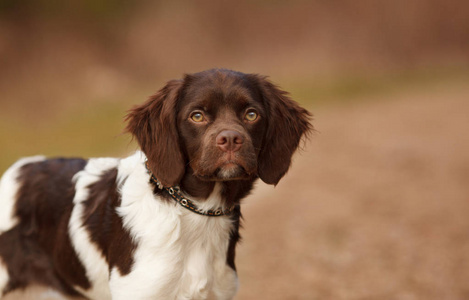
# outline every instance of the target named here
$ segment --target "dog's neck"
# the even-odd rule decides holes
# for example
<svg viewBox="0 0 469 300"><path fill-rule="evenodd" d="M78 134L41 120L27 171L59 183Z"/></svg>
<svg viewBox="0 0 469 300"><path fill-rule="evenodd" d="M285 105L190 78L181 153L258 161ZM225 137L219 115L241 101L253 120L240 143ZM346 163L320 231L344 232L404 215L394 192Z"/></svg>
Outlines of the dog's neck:
<svg viewBox="0 0 469 300"><path fill-rule="evenodd" d="M240 203L241 199L248 195L252 188L254 183L257 178L246 180L241 180L225 181L221 182L222 186L221 192L224 203L223 204L229 207ZM195 176L192 170L188 169L180 184L181 189L187 194L198 199L207 199L213 191L215 187L215 181L209 181L203 180Z"/></svg>

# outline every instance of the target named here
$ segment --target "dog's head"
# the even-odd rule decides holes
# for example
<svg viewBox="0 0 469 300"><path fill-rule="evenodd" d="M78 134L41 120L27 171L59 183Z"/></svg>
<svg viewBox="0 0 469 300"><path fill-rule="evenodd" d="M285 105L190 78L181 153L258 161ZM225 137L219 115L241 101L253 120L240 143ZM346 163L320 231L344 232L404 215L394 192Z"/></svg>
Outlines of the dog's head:
<svg viewBox="0 0 469 300"><path fill-rule="evenodd" d="M255 74L248 74L227 70L214 69L194 74L187 75L181 80L170 81L155 95L146 102L132 109L127 116L127 131L133 134L148 159L149 166L154 175L166 186L177 185L188 170L202 180L215 181L243 180L259 177L268 184L277 184L289 168L292 155L298 146L302 136L312 128L309 122L310 114L289 98L287 94L263 77Z"/></svg>

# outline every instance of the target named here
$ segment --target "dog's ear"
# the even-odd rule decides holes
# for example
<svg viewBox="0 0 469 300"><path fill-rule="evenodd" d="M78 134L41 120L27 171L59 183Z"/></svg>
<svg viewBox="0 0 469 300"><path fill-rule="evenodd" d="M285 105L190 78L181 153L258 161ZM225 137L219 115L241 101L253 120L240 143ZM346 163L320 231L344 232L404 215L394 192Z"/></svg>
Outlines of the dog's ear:
<svg viewBox="0 0 469 300"><path fill-rule="evenodd" d="M126 131L132 134L137 140L142 150L147 157L149 167L153 174L161 181L164 186L172 186L178 184L184 174L185 168L184 158L179 143L179 136L176 124L176 105L179 93L183 84L183 80L171 80L163 88L141 105L135 107L129 111L125 119L127 122Z"/></svg>
<svg viewBox="0 0 469 300"><path fill-rule="evenodd" d="M283 91L269 81L263 76L252 74L251 77L255 82L258 87L266 109L268 124L263 146L258 158L258 172L259 176L265 183L276 185L289 169L292 155L298 147L301 139L303 135L307 135L313 128L309 121L311 117L310 113L299 105L289 97L287 92Z"/></svg>

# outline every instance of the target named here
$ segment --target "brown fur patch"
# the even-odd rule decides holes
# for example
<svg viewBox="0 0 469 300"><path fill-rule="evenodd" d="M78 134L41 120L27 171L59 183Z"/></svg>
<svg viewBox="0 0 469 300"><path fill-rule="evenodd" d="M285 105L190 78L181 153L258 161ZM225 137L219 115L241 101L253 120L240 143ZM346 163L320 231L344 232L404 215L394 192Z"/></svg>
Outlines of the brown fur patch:
<svg viewBox="0 0 469 300"><path fill-rule="evenodd" d="M0 254L7 266L10 279L5 292L19 288L23 288L30 284L48 285L64 293L72 295L79 295L71 286L75 285L87 290L91 285L85 275L85 271L71 245L67 228L68 221L73 205L72 203L75 191L71 181L72 177L86 165L86 161L81 159L64 159L58 158L24 165L21 169L18 179L21 185L18 192L15 213L20 221L18 225L0 236Z"/></svg>
<svg viewBox="0 0 469 300"><path fill-rule="evenodd" d="M84 202L85 209L82 220L91 237L92 241L98 246L109 265L109 270L116 266L122 275L129 274L133 263L133 255L136 245L133 241L128 230L124 229L121 218L116 212L116 208L120 205L121 201L120 194L118 193L117 178L117 169L111 169L103 174L100 180L88 186L89 192L88 200Z"/></svg>

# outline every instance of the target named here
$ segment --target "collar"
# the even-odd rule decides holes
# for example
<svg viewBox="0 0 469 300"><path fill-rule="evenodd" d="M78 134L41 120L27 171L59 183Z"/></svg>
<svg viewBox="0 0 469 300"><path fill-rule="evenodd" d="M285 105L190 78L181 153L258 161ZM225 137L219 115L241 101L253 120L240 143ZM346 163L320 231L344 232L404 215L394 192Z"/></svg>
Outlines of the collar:
<svg viewBox="0 0 469 300"><path fill-rule="evenodd" d="M174 200L183 207L197 214L207 216L215 217L219 216L230 215L234 209L234 206L224 209L220 207L214 210L205 210L198 208L196 204L191 200L185 197L181 194L181 190L179 186L165 187L163 185L152 173L148 166L148 161L146 161L145 166L150 177L150 181L158 187L158 189L166 191L171 197Z"/></svg>

